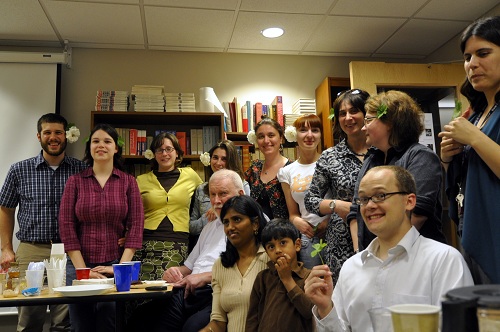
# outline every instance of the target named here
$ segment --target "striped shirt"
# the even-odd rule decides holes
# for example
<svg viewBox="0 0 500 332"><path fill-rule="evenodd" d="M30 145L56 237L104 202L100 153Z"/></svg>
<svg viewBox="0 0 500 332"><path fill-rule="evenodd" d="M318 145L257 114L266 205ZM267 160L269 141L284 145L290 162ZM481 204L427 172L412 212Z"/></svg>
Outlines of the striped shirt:
<svg viewBox="0 0 500 332"><path fill-rule="evenodd" d="M36 156L16 163L11 166L8 172L0 194L0 206L11 208L19 207L17 218L19 225L19 230L16 234L17 240L31 242L60 242L58 226L58 216L61 197L67 180L70 176L88 167L85 163L66 155L60 165L55 170L47 164L41 153Z"/></svg>

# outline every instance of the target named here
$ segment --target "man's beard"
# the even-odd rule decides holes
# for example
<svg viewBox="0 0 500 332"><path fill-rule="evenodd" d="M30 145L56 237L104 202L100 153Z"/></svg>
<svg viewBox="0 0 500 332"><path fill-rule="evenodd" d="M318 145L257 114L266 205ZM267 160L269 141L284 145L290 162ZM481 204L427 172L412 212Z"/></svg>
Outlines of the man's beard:
<svg viewBox="0 0 500 332"><path fill-rule="evenodd" d="M41 146L42 148L45 152L46 153L51 156L60 156L65 150L67 145L67 141L65 140L61 142L60 141L59 149L55 151L49 149L50 142L44 142L46 143L41 142Z"/></svg>

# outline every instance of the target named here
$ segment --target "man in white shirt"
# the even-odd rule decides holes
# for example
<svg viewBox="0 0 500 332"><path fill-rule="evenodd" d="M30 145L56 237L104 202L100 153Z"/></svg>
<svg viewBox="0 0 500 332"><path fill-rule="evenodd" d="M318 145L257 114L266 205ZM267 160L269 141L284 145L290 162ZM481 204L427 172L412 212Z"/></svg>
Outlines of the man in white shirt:
<svg viewBox="0 0 500 332"><path fill-rule="evenodd" d="M210 285L212 278L212 267L215 261L226 248L226 238L223 225L219 218L209 223L204 227L194 248L182 266L169 268L164 272L163 279L174 284L174 288L171 299L164 301L152 301L142 306L136 311L128 326L128 330L163 331L198 331L209 323L212 303L212 289ZM209 180L209 191L211 204L219 217L223 204L230 198L239 195L244 195L243 185L241 177L234 171L223 169L214 173Z"/></svg>
<svg viewBox="0 0 500 332"><path fill-rule="evenodd" d="M460 253L452 247L421 236L411 224L410 220L411 212L416 205L415 183L411 174L403 168L396 166L379 166L368 171L361 181L359 188L357 202L360 206L362 216L368 229L377 236L363 252L357 254L346 261L341 269L339 278L334 290L330 271L326 265L314 267L306 281L305 292L314 303L313 313L315 317L317 331L345 331L362 332L373 331L368 312L370 308L387 307L395 304L414 303L440 305L442 297L451 289L473 285L472 277Z"/></svg>

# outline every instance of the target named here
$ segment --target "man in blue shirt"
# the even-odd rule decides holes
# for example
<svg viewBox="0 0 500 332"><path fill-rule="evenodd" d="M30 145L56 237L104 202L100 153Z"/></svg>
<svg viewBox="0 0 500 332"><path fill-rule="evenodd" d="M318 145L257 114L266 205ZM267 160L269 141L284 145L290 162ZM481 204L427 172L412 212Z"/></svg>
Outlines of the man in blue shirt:
<svg viewBox="0 0 500 332"><path fill-rule="evenodd" d="M72 175L88 167L84 163L65 154L67 142L66 134L67 122L65 118L58 114L50 113L42 116L37 122L37 136L42 148L41 153L34 157L13 164L10 168L0 193L0 220L1 266L6 270L14 260L18 262L22 277L30 262L42 261L49 258L52 243L60 243L58 224L59 205L66 181ZM41 331L45 320L46 306L30 306L28 307L19 307L18 324L17 331ZM51 329L68 330L70 325L67 305L51 305L50 309L51 319ZM12 241L15 222L15 210L19 205L18 218L19 230L16 235L20 243L15 254Z"/></svg>

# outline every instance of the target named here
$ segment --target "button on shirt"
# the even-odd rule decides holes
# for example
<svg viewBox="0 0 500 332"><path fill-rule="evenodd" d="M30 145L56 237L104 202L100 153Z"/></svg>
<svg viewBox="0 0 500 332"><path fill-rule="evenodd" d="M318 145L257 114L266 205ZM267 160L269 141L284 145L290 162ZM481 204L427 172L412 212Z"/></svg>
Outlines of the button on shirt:
<svg viewBox="0 0 500 332"><path fill-rule="evenodd" d="M343 266L332 296L334 307L328 316L319 321L316 306L312 309L316 318L317 331L345 331L362 332L373 331L368 312L369 309L407 303L436 305L440 306L442 298L450 289L469 286L473 285L472 277L462 256L455 248L421 236L413 226L398 244L389 250L388 258L384 261L377 258L375 254L379 247L378 238L374 239L366 250L348 259Z"/></svg>
<svg viewBox="0 0 500 332"><path fill-rule="evenodd" d="M65 156L61 163L55 170L49 166L43 157L42 153L36 156L16 163L11 166L8 172L0 194L0 205L9 208L15 208L19 205L17 218L19 226L16 236L20 241L35 242L59 242L58 217L61 197L67 180L70 176L83 170L88 167L85 163L69 156Z"/></svg>
<svg viewBox="0 0 500 332"><path fill-rule="evenodd" d="M221 252L225 250L226 246L226 236L224 232L224 227L219 217L217 219L209 223L204 227L196 244L192 251L183 264L192 271L192 274L195 274L207 272L211 272L215 260L219 257Z"/></svg>

